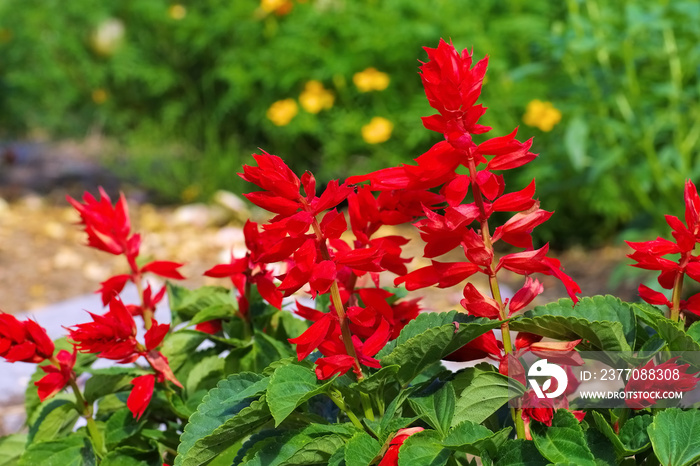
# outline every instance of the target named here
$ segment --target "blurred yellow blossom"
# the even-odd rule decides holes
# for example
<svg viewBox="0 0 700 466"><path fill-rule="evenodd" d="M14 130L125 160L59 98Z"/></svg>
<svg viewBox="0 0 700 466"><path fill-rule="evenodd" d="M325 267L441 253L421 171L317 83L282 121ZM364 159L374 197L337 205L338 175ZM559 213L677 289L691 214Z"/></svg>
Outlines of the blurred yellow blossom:
<svg viewBox="0 0 700 466"><path fill-rule="evenodd" d="M374 117L368 124L363 126L361 130L364 141L370 144L378 144L387 141L390 137L394 126L392 122L382 117Z"/></svg>
<svg viewBox="0 0 700 466"><path fill-rule="evenodd" d="M361 72L355 73L353 76L353 82L360 92L379 91L385 90L388 86L390 82L389 75L374 68L370 67Z"/></svg>
<svg viewBox="0 0 700 466"><path fill-rule="evenodd" d="M316 80L312 80L307 82L304 90L299 97L299 101L301 105L307 112L315 114L324 109L329 109L333 106L334 100L334 95L328 90L324 88L322 83Z"/></svg>
<svg viewBox="0 0 700 466"><path fill-rule="evenodd" d="M551 102L545 102L535 99L528 103L525 114L523 117L523 121L526 125L536 127L545 132L551 131L555 125L561 121L562 115L560 111L553 106Z"/></svg>
<svg viewBox="0 0 700 466"><path fill-rule="evenodd" d="M274 13L281 16L287 14L291 11L293 7L293 3L289 0L261 0L260 4L260 8L266 13Z"/></svg>
<svg viewBox="0 0 700 466"><path fill-rule="evenodd" d="M93 50L98 54L104 56L109 56L116 52L121 47L125 33L125 27L123 22L115 18L110 18L101 22L93 32L91 38L91 45Z"/></svg>
<svg viewBox="0 0 700 466"><path fill-rule="evenodd" d="M284 126L290 123L290 121L298 114L298 106L294 99L289 98L287 99L277 101L272 104L267 111L266 116L272 123L278 126Z"/></svg>
<svg viewBox="0 0 700 466"><path fill-rule="evenodd" d="M94 90L93 91L91 95L93 102L94 102L99 105L102 104L108 100L109 96L108 92L103 88L99 88Z"/></svg>
<svg viewBox="0 0 700 466"><path fill-rule="evenodd" d="M168 14L172 19L177 20L181 20L186 17L187 12L186 8L180 4L172 4L168 10Z"/></svg>

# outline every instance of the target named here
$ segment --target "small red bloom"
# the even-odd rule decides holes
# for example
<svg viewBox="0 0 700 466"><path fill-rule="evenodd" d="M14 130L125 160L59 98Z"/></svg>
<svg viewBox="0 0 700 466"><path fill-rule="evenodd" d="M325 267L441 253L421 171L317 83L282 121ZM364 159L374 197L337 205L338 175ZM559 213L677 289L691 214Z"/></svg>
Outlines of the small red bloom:
<svg viewBox="0 0 700 466"><path fill-rule="evenodd" d="M625 393L636 392L646 394L646 398L626 398L625 402L628 407L634 409L642 409L652 405L656 404L658 395L664 392L684 392L694 390L700 380L697 376L699 373L688 373L689 364L677 364L678 357L674 357L663 363L656 365L653 360L631 372L631 376L625 387ZM664 376L651 378L651 374L664 374L666 373L671 374L671 377Z"/></svg>
<svg viewBox="0 0 700 466"><path fill-rule="evenodd" d="M0 312L0 356L10 362L23 362L38 363L48 358L52 357L55 348L53 342L48 336L45 329L34 321L29 319L24 321L20 321L11 314Z"/></svg>
<svg viewBox="0 0 700 466"><path fill-rule="evenodd" d="M99 357L116 360L122 362L131 362L138 357L136 335L137 329L133 316L120 299L115 298L110 301L110 310L103 316L90 313L94 321L76 325L68 329L70 337L75 343L78 350L87 353L97 353Z"/></svg>
<svg viewBox="0 0 700 466"><path fill-rule="evenodd" d="M76 351L74 347L72 354L65 350L60 350L56 356L56 360L59 364L58 368L52 364L39 367L47 374L38 381L34 383L37 387L40 401L43 401L53 396L65 387L73 376L73 370L76 360Z"/></svg>
<svg viewBox="0 0 700 466"><path fill-rule="evenodd" d="M131 383L134 387L131 392L127 400L127 406L137 420L139 420L148 406L152 397L155 381L155 376L151 374L140 376L134 378Z"/></svg>

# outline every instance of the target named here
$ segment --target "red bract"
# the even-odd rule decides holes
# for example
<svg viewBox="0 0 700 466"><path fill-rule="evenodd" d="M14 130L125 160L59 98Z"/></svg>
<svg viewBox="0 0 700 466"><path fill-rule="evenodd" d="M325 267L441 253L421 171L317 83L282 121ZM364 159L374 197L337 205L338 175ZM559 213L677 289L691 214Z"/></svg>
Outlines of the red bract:
<svg viewBox="0 0 700 466"><path fill-rule="evenodd" d="M144 375L134 378L131 383L134 387L131 392L127 400L127 406L137 420L139 420L145 411L149 404L152 396L155 382L155 376L151 374Z"/></svg>
<svg viewBox="0 0 700 466"><path fill-rule="evenodd" d="M70 337L75 343L78 350L87 353L95 353L100 357L107 359L117 360L121 362L131 362L138 357L138 343L136 339L137 328L133 316L121 300L115 298L109 302L109 311L103 316L90 313L94 321L76 325L68 329Z"/></svg>
<svg viewBox="0 0 700 466"><path fill-rule="evenodd" d="M38 363L48 358L52 357L55 348L53 342L48 336L45 329L35 322L29 319L24 321L20 321L12 315L6 313L0 312L0 356L10 362L23 362Z"/></svg>
<svg viewBox="0 0 700 466"><path fill-rule="evenodd" d="M378 466L398 466L399 452L400 448L408 437L424 430L422 427L414 427L410 428L400 429L395 435L390 442L389 447Z"/></svg>
<svg viewBox="0 0 700 466"><path fill-rule="evenodd" d="M55 359L59 366L51 365L39 366L47 374L38 381L34 383L38 390L38 395L41 402L53 396L64 388L70 381L73 376L73 368L76 362L76 352L74 347L73 353L65 350L59 351Z"/></svg>

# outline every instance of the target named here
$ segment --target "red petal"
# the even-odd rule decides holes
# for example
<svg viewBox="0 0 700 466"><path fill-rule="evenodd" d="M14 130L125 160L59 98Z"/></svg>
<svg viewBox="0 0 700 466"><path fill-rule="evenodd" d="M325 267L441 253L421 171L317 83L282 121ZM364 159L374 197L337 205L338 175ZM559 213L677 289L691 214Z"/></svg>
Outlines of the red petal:
<svg viewBox="0 0 700 466"><path fill-rule="evenodd" d="M175 279L185 279L185 277L178 272L177 269L185 264L168 261L153 261L142 268L140 272L150 272L163 277Z"/></svg>
<svg viewBox="0 0 700 466"><path fill-rule="evenodd" d="M101 287L98 291L101 295L102 303L106 306L112 298L117 297L131 277L127 274L120 274L112 277L101 283Z"/></svg>
<svg viewBox="0 0 700 466"><path fill-rule="evenodd" d="M155 382L155 376L151 374L135 377L130 383L134 386L127 400L127 406L137 420L142 416L149 404L152 396Z"/></svg>
<svg viewBox="0 0 700 466"><path fill-rule="evenodd" d="M164 338L167 334L170 328L170 324L158 324L156 320L153 320L151 328L146 332L144 336L146 347L148 351L152 350L159 346Z"/></svg>

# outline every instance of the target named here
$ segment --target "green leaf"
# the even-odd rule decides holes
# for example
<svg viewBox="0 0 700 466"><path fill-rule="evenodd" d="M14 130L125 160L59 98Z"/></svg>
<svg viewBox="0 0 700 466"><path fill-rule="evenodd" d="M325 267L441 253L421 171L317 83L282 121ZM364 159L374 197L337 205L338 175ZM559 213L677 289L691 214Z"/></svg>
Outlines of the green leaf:
<svg viewBox="0 0 700 466"><path fill-rule="evenodd" d="M91 444L87 437L77 434L76 434L57 440L29 444L26 450L20 457L19 466L93 466L97 465L96 457Z"/></svg>
<svg viewBox="0 0 700 466"><path fill-rule="evenodd" d="M145 421L140 422L136 420L131 412L128 408L124 408L117 411L109 417L105 425L105 443L107 448L111 450L121 442L131 437L139 432L143 428Z"/></svg>
<svg viewBox="0 0 700 466"><path fill-rule="evenodd" d="M15 466L18 462L20 456L25 449L25 445L27 442L27 434L11 434L11 435L0 437L0 466Z"/></svg>
<svg viewBox="0 0 700 466"><path fill-rule="evenodd" d="M500 322L482 318L477 318L453 311L446 313L428 313L419 315L414 321L406 325L397 339L389 344L390 350L385 348L389 353L382 357L380 352L382 366L397 365L401 366L396 376L401 384L407 384L425 369L475 338L500 325ZM435 322L442 322L446 320L450 322L436 327L432 326ZM436 317L420 318L432 315Z"/></svg>
<svg viewBox="0 0 700 466"><path fill-rule="evenodd" d="M185 383L185 388L188 393L194 393L200 388L209 388L217 381L222 378L225 360L217 355L211 355L203 358L191 369Z"/></svg>
<svg viewBox="0 0 700 466"><path fill-rule="evenodd" d="M188 323L188 326L196 325L208 321L218 319L229 318L237 312L237 307L232 303L224 303L222 304L215 304L205 308L197 312Z"/></svg>
<svg viewBox="0 0 700 466"><path fill-rule="evenodd" d="M344 451L345 462L347 466L369 466L377 455L378 455L382 446L378 441L365 432L358 432L348 441Z"/></svg>
<svg viewBox="0 0 700 466"><path fill-rule="evenodd" d="M325 392L332 382L332 380L320 385L314 371L306 367L293 364L280 367L273 373L267 390L268 396L268 404L271 412L275 420L276 427L290 414L305 401L318 394Z"/></svg>
<svg viewBox="0 0 700 466"><path fill-rule="evenodd" d="M201 332L190 330L180 330L166 335L161 348L162 354L166 357L173 372L177 374L180 369L191 357L196 351L200 344L206 339L207 335Z"/></svg>
<svg viewBox="0 0 700 466"><path fill-rule="evenodd" d="M372 393L378 390L388 381L393 380L397 380L395 376L401 367L397 365L392 365L383 367L376 372L370 375L359 382L350 385L351 390L356 388L366 393Z"/></svg>
<svg viewBox="0 0 700 466"><path fill-rule="evenodd" d="M281 437L273 437L264 439L252 458L241 464L245 466L279 466L326 465L337 450L344 446L348 435L347 430L343 429L339 432L334 432L336 426L318 426L312 425L304 429L288 433Z"/></svg>
<svg viewBox="0 0 700 466"><path fill-rule="evenodd" d="M594 456L588 447L583 431L577 419L568 411L559 408L554 414L551 427L539 422L533 422L531 430L534 443L541 455L553 463L571 463L581 466L595 466Z"/></svg>
<svg viewBox="0 0 700 466"><path fill-rule="evenodd" d="M421 392L415 393L409 398L409 402L416 413L427 423L443 436L447 435L455 410L455 406L456 398L454 389L451 383L444 383L438 390L425 394Z"/></svg>
<svg viewBox="0 0 700 466"><path fill-rule="evenodd" d="M135 377L146 374L148 372L139 369L116 366L109 368L100 370L101 372L94 373L85 383L84 395L85 399L88 403L93 403L103 396L121 391L130 391L132 387L131 382Z"/></svg>
<svg viewBox="0 0 700 466"><path fill-rule="evenodd" d="M454 415L451 425L455 426L465 421L469 421L480 424L511 399L522 395L525 391L524 387L516 381L496 372L488 372L475 368L469 368L457 374L453 382L457 388L467 381L466 386L457 398Z"/></svg>
<svg viewBox="0 0 700 466"><path fill-rule="evenodd" d="M605 465L612 466L618 466L618 456L612 442L603 434L598 430L594 428L589 428L584 432L586 439L586 443L594 456L596 464L599 466Z"/></svg>
<svg viewBox="0 0 700 466"><path fill-rule="evenodd" d="M635 314L631 306L617 298L608 295L583 298L574 306L570 299L563 299L545 306L539 306L512 320L509 327L513 330L528 332L559 340L568 341L583 339L579 348L587 350L620 351L630 351L634 346L636 335L636 325Z"/></svg>
<svg viewBox="0 0 700 466"><path fill-rule="evenodd" d="M512 429L509 427L496 433L481 425L468 421L464 421L451 429L442 443L444 447L454 450L469 453L474 455L481 456L484 451L488 451L491 455L495 455L498 450L508 438L509 433Z"/></svg>
<svg viewBox="0 0 700 466"><path fill-rule="evenodd" d="M618 457L624 457L634 455L648 449L650 445L647 429L651 423L653 418L649 415L636 416L628 420L620 430L620 435L618 436L602 414L592 411L593 418L598 429L612 444Z"/></svg>
<svg viewBox="0 0 700 466"><path fill-rule="evenodd" d="M125 446L109 452L102 460L99 464L102 466L162 466L163 462L157 450L145 451L136 448Z"/></svg>
<svg viewBox="0 0 700 466"><path fill-rule="evenodd" d="M443 466L452 453L449 449L445 449L440 443L442 436L435 431L429 430L425 430L414 434L407 438L399 450L399 455L398 466L414 466L418 465L425 466Z"/></svg>
<svg viewBox="0 0 700 466"><path fill-rule="evenodd" d="M183 434L174 466L197 466L206 464L218 455L243 438L250 435L272 418L264 394L259 400L252 402L249 406L238 411L213 430L210 434L199 437L192 444L191 442L194 438L193 430L190 431L190 436L186 446L184 440L187 429L192 423L192 417ZM200 427L196 425L197 431L201 431ZM195 423L200 422L195 419Z"/></svg>
<svg viewBox="0 0 700 466"><path fill-rule="evenodd" d="M682 466L694 464L700 460L700 410L683 411L677 408L669 408L657 414L647 430L655 453L661 464L669 466Z"/></svg>
<svg viewBox="0 0 700 466"><path fill-rule="evenodd" d="M700 321L693 323L687 330L687 335L691 337L696 343L700 344Z"/></svg>
<svg viewBox="0 0 700 466"><path fill-rule="evenodd" d="M205 309L215 305L226 304L233 306L237 306L235 298L231 296L230 292L227 288L215 286L206 286L193 290L167 282L167 289L172 322L173 326L177 325L182 322L191 320L196 314Z"/></svg>
<svg viewBox="0 0 700 466"><path fill-rule="evenodd" d="M183 464L183 455L187 454L197 441L211 434L229 419L235 416L251 404L251 400L267 388L270 378L252 373L241 373L230 376L226 379L219 382L216 388L210 390L189 420L180 439L181 443L178 448L178 456L175 461L177 465Z"/></svg>
<svg viewBox="0 0 700 466"><path fill-rule="evenodd" d="M524 439L508 440L499 451L499 457L495 464L497 466L544 466L549 463L546 459L542 457L532 441L528 441Z"/></svg>
<svg viewBox="0 0 700 466"><path fill-rule="evenodd" d="M44 405L37 420L31 426L29 430L28 441L30 443L41 442L55 439L66 434L72 430L79 417L79 415L75 408L75 404L65 400L54 400L49 403Z"/></svg>

